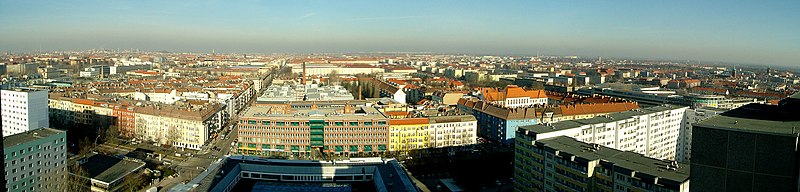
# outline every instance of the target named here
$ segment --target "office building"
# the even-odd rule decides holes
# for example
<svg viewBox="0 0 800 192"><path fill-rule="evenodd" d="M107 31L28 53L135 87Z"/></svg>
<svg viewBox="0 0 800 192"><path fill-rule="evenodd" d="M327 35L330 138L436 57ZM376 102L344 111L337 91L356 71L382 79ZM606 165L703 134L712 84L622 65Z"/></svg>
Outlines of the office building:
<svg viewBox="0 0 800 192"><path fill-rule="evenodd" d="M727 111L727 109L714 108L710 107L699 107L692 109L693 108L686 109L686 112L684 114L684 127L679 136L676 157L676 161L683 163L689 163L691 156L691 144L693 124L697 123L703 120L710 118Z"/></svg>
<svg viewBox="0 0 800 192"><path fill-rule="evenodd" d="M314 153L320 152L324 154L349 155L387 152L389 144L389 120L383 113L372 107L354 107L348 104L341 108L320 108L314 104L308 109L295 109L270 106L253 106L249 108L240 116L238 124L238 142L237 151L241 154L260 156L285 155L304 156L310 156Z"/></svg>
<svg viewBox="0 0 800 192"><path fill-rule="evenodd" d="M632 151L652 158L674 160L676 156L679 137L683 127L684 113L688 107L666 105L648 108L637 109L630 111L609 114L587 119L573 120L545 124L525 126L520 127L519 131L527 131L526 135L536 139L543 139L561 136L572 137L584 142L598 144L603 146L625 151Z"/></svg>
<svg viewBox="0 0 800 192"><path fill-rule="evenodd" d="M516 139L514 165L514 191L600 191L604 192L621 191L647 191L658 192L667 191L684 192L689 191L689 166L685 164L646 157L640 154L628 151L624 151L584 142L565 136L561 136L544 139L538 139L530 132L520 131Z"/></svg>
<svg viewBox="0 0 800 192"><path fill-rule="evenodd" d="M10 191L58 191L67 175L66 162L67 158L66 137L67 132L49 128L40 128L20 133L3 138L3 148L5 167L6 188Z"/></svg>
<svg viewBox="0 0 800 192"><path fill-rule="evenodd" d="M692 171L691 169L692 180L698 185L692 185L691 191L798 191L798 172L800 172L800 154L798 142L800 131L800 106L797 101L800 100L800 93L789 98L782 100L779 105L750 104L728 111L695 124L692 131L691 157Z"/></svg>
<svg viewBox="0 0 800 192"><path fill-rule="evenodd" d="M2 124L3 136L7 136L40 128L49 127L48 104L48 91L26 88L17 88L10 90L0 90L0 100L2 104Z"/></svg>

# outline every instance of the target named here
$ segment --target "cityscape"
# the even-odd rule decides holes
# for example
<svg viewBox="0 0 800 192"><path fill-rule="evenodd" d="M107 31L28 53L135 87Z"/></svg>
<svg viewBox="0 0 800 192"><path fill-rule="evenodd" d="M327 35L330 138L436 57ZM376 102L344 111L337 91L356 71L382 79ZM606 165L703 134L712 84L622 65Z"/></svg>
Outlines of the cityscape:
<svg viewBox="0 0 800 192"><path fill-rule="evenodd" d="M531 191L656 192L721 191L800 191L800 62L797 31L799 2L738 3L681 2L699 7L690 9L658 2L444 2L216 2L4 2L0 2L0 25L13 26L0 33L0 86L5 191L141 191L288 192L292 191L377 192ZM592 9L596 7L630 9L630 15ZM741 32L723 32L739 21ZM758 11L732 13L759 5ZM667 30L663 26L693 28Z"/></svg>

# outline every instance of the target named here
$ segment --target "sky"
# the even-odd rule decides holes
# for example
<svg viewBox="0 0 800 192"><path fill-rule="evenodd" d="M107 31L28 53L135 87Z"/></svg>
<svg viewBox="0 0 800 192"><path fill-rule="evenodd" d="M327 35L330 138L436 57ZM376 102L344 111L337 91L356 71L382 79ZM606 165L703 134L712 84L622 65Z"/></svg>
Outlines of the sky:
<svg viewBox="0 0 800 192"><path fill-rule="evenodd" d="M713 61L770 65L799 66L800 60L800 0L741 1L737 0L646 0L470 1L266 1L249 0L235 1L204 0L178 1L137 0L133 1L104 0L44 1L0 0L0 51L22 52L41 50L135 49L186 52L301 53L326 52L413 52L533 55L537 54L643 58Z"/></svg>

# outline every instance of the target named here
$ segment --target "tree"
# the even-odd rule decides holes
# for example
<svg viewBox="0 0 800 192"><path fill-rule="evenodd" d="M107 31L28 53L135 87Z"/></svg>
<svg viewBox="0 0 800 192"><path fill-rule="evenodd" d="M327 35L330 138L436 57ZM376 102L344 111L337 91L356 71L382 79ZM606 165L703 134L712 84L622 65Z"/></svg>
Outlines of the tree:
<svg viewBox="0 0 800 192"><path fill-rule="evenodd" d="M109 144L113 144L111 145L117 144L117 138L119 135L119 127L116 125L111 125L103 132L105 132L104 137L104 143Z"/></svg>
<svg viewBox="0 0 800 192"><path fill-rule="evenodd" d="M124 177L122 182L120 183L121 187L121 191L136 192L145 184L144 175L138 172L134 172Z"/></svg>
<svg viewBox="0 0 800 192"><path fill-rule="evenodd" d="M78 149L79 147L78 154L80 155L84 155L88 154L91 150L93 146L93 144L89 137L85 137L79 141L78 144Z"/></svg>
<svg viewBox="0 0 800 192"><path fill-rule="evenodd" d="M178 142L181 136L181 135L177 127L169 127L165 136L166 142L167 145L171 146L175 143Z"/></svg>
<svg viewBox="0 0 800 192"><path fill-rule="evenodd" d="M336 70L332 70L328 75L328 81L327 81L329 85L337 85L339 84L341 80L337 71Z"/></svg>
<svg viewBox="0 0 800 192"><path fill-rule="evenodd" d="M89 178L88 180L89 175L85 168L84 168L76 162L75 162L68 166L67 181L62 183L58 184L57 191L72 192L79 192L90 191L89 189L90 183Z"/></svg>

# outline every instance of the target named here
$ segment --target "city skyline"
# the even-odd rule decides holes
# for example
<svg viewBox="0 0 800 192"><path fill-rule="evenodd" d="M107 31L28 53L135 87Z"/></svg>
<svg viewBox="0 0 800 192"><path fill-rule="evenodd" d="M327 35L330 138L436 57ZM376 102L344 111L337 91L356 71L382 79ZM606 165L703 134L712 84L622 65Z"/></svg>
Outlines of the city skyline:
<svg viewBox="0 0 800 192"><path fill-rule="evenodd" d="M14 38L0 38L0 50L18 52L41 50L73 50L107 48L127 48L195 52L250 52L263 53L282 52L301 53L324 52L421 52L487 54L543 54L714 61L768 65L797 66L795 53L800 51L800 37L794 34L800 27L796 21L800 15L792 11L800 7L800 3L794 1L746 2L733 3L714 1L676 3L672 2L575 1L565 2L462 2L448 1L426 2L327 2L323 1L279 2L264 1L232 2L209 1L195 2L171 2L85 1L65 3L54 1L24 2L0 1L0 25L8 26L0 35Z"/></svg>

